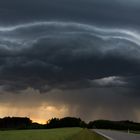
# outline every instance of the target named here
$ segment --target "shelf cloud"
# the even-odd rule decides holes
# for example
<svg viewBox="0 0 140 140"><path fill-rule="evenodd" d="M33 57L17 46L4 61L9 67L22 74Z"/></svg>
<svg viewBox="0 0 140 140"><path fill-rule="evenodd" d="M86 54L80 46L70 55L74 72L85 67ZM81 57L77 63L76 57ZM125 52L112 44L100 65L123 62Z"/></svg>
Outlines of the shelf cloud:
<svg viewBox="0 0 140 140"><path fill-rule="evenodd" d="M139 10L140 3L136 0L135 1L117 0L113 1L109 0L79 0L75 1L71 0L61 0L57 3L56 0L46 1L43 0L37 1L30 0L26 1L15 0L11 2L10 0L0 1L0 89L0 98L1 112L2 116L10 115L27 115L36 120L42 119L43 120L57 116L59 117L73 114L75 116L81 117L88 121L94 119L115 119L113 120L127 119L139 121L140 112L139 111L140 106L139 101L140 97L139 93L140 81L140 39L139 16L140 8ZM42 114L42 110L50 113ZM36 110L40 116L35 115ZM21 107L24 112L20 111ZM32 108L33 112L29 109Z"/></svg>

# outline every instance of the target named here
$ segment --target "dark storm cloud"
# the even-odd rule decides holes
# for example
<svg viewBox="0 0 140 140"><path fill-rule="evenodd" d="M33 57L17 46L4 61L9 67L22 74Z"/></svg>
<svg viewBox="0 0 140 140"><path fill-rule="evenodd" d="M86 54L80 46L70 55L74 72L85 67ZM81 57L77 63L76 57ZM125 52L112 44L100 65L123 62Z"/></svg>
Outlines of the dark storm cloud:
<svg viewBox="0 0 140 140"><path fill-rule="evenodd" d="M6 27L8 28L1 27L0 29L1 43L0 47L1 51L1 55L0 59L1 63L0 69L1 83L12 89L18 88L26 88L29 86L40 89L45 90L47 86L48 89L55 88L79 88L95 86L102 86L102 81L105 85L104 86L114 85L119 86L125 86L129 85L127 80L124 80L128 77L139 75L140 69L139 56L140 52L139 47L140 42L139 39L139 34L128 30L99 28L95 26L70 22L39 22L14 26ZM118 80L116 77L124 77Z"/></svg>
<svg viewBox="0 0 140 140"><path fill-rule="evenodd" d="M128 119L140 121L138 118L140 116L139 111L140 106L139 102L140 72L140 33L139 26L140 22L139 18L140 8L140 2L137 0L81 0L74 1L74 0L23 0L1 0L0 3L0 83L0 103L7 102L15 105L15 103L24 105L25 103L24 97L28 98L27 105L28 107L37 106L45 102L50 102L52 105L57 106L61 104L68 107L68 112L77 116L82 116L85 120L102 118L117 119ZM33 90L27 90L29 86ZM39 94L43 92L47 94Z"/></svg>
<svg viewBox="0 0 140 140"><path fill-rule="evenodd" d="M0 3L0 19L2 19L0 23L3 24L13 24L25 22L29 22L39 20L47 20L51 19L74 21L83 21L87 23L93 23L111 25L119 25L123 26L130 25L139 25L140 22L139 17L139 13L140 11L139 6L139 2L136 0L132 2L131 0L128 1L124 0L103 0L105 1L99 0L76 0L78 1L70 0L58 0L60 1L54 0L23 0L25 1L19 0L12 0L14 1L6 0L1 0Z"/></svg>

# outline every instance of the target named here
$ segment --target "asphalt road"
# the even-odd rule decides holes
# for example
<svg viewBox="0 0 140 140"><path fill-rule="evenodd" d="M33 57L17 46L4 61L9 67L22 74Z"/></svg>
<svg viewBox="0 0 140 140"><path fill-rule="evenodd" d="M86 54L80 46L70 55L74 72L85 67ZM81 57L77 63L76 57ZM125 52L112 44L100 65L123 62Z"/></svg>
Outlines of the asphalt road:
<svg viewBox="0 0 140 140"><path fill-rule="evenodd" d="M110 140L140 140L140 135L138 134L127 133L118 131L104 130L102 130L94 129L95 132L109 139Z"/></svg>

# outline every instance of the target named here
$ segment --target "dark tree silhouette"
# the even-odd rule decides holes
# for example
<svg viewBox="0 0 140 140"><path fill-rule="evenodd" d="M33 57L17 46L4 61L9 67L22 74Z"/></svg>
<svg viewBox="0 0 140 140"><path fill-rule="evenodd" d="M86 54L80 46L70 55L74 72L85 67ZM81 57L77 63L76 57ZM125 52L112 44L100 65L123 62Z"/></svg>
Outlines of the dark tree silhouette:
<svg viewBox="0 0 140 140"><path fill-rule="evenodd" d="M54 118L50 119L47 123L43 125L38 123L33 123L31 119L26 117L5 117L0 119L0 130L4 130L21 129L47 129L54 128L71 127L79 127L86 128L86 127L90 129L96 128L101 129L106 129L123 130L139 130L140 132L140 123L136 123L131 121L118 121L100 120L92 121L87 124L79 118L71 117L67 117L59 119L60 118Z"/></svg>
<svg viewBox="0 0 140 140"><path fill-rule="evenodd" d="M116 121L102 120L97 120L95 121L89 122L88 127L88 128L92 129L90 128L106 129L122 130L129 130L127 129L132 130L140 130L140 123L136 123L131 121L125 120L127 121Z"/></svg>
<svg viewBox="0 0 140 140"><path fill-rule="evenodd" d="M14 117L6 117L2 119L0 119L0 128L3 129L27 129L32 123L32 121L28 118L24 117L26 118Z"/></svg>
<svg viewBox="0 0 140 140"><path fill-rule="evenodd" d="M70 117L66 117L64 118L59 119L57 118L53 118L50 120L49 120L47 124L46 123L47 128L51 128L66 127L85 127L85 123L79 118Z"/></svg>

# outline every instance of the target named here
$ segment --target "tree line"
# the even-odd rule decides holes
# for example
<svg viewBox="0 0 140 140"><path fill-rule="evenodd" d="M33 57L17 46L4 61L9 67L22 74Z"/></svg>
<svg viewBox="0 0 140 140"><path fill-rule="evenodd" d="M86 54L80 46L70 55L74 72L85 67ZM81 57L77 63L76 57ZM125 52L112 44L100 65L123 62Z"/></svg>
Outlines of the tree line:
<svg viewBox="0 0 140 140"><path fill-rule="evenodd" d="M73 127L79 127L93 129L106 129L123 130L136 130L140 131L140 123L138 123L126 120L127 121L117 121L101 120L89 121L91 122L87 123L83 121L79 118L71 117L65 117L60 119L58 118L53 118L46 122L46 124L44 124L34 123L30 118L24 117L7 117L3 118L0 118L0 130L5 130L22 129L47 129L56 128Z"/></svg>

